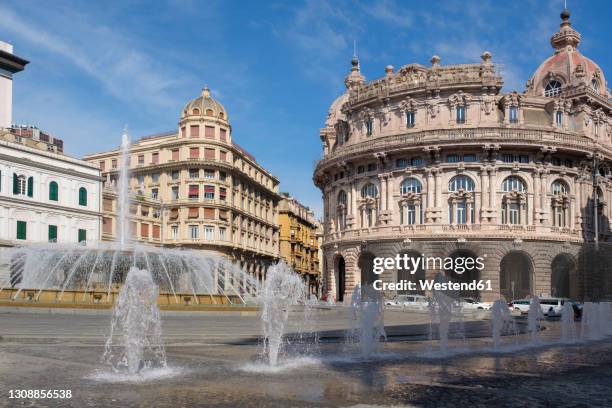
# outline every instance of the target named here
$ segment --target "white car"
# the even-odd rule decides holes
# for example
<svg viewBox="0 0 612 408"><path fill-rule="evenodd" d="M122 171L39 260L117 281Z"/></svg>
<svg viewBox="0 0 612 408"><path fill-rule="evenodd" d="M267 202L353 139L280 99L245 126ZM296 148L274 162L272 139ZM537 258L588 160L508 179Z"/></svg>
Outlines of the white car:
<svg viewBox="0 0 612 408"><path fill-rule="evenodd" d="M491 306L489 304L483 303L475 299L471 298L462 298L460 304L462 309L465 310L489 310Z"/></svg>
<svg viewBox="0 0 612 408"><path fill-rule="evenodd" d="M398 295L395 299L389 300L385 302L386 305L400 307L418 309L420 310L427 309L429 304L429 300L427 297L420 295Z"/></svg>
<svg viewBox="0 0 612 408"><path fill-rule="evenodd" d="M551 317L556 316L560 316L563 309L563 304L567 301L574 303L577 303L574 300L565 298L543 298L539 300L541 309L544 315ZM514 300L510 305L510 309L515 311L519 310L523 315L529 312L530 305L531 299L522 299L520 300Z"/></svg>

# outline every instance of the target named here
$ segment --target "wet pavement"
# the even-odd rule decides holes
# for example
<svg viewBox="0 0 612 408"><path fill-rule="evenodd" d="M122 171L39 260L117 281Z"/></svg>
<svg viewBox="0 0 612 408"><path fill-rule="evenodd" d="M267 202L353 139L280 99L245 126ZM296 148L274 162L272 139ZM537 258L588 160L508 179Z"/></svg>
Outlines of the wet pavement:
<svg viewBox="0 0 612 408"><path fill-rule="evenodd" d="M150 373L147 380L128 382L99 369L109 317L105 315L0 314L0 406L15 407L325 407L363 406L486 407L492 406L540 407L612 407L612 339L570 344L559 343L559 322L545 322L539 344L531 347L528 335L506 337L501 351L492 351L491 338L454 339L445 355L438 350L438 342L425 340L418 336L412 341L393 341L385 344L378 355L365 360L360 356L356 346L339 342L322 343L301 356L287 357L281 367L272 369L259 362L259 349L255 340L260 332L257 316L199 314L186 316L164 315L163 319L168 365L168 369ZM348 327L346 310L319 311L312 317L317 330L329 331ZM72 390L72 399L9 399L10 389ZM419 333L428 321L427 315L391 313L385 316L387 325L413 327Z"/></svg>

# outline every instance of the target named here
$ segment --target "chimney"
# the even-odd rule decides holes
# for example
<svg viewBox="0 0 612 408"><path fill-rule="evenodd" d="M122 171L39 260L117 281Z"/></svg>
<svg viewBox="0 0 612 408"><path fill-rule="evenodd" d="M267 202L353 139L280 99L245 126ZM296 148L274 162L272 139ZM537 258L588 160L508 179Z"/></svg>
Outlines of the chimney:
<svg viewBox="0 0 612 408"><path fill-rule="evenodd" d="M22 71L29 62L13 54L13 46L0 40L0 128L9 128L12 123L12 78L15 73Z"/></svg>

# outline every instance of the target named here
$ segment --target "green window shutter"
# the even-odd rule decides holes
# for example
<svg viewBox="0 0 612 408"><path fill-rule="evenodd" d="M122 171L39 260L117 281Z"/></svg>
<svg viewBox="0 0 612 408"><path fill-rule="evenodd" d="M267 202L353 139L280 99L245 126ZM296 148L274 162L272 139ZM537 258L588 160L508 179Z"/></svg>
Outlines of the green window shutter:
<svg viewBox="0 0 612 408"><path fill-rule="evenodd" d="M27 196L29 197L33 197L33 177L29 177L27 181Z"/></svg>
<svg viewBox="0 0 612 408"><path fill-rule="evenodd" d="M79 190L79 205L83 206L87 206L87 191L85 188L81 187Z"/></svg>
<svg viewBox="0 0 612 408"><path fill-rule="evenodd" d="M17 221L17 239L22 240L26 240L27 238L27 225L25 221Z"/></svg>
<svg viewBox="0 0 612 408"><path fill-rule="evenodd" d="M79 229L78 232L78 241L79 243L83 243L86 242L87 238L87 231L84 229Z"/></svg>
<svg viewBox="0 0 612 408"><path fill-rule="evenodd" d="M57 242L57 233L58 229L56 225L49 225L48 228L48 238L49 242Z"/></svg>
<svg viewBox="0 0 612 408"><path fill-rule="evenodd" d="M54 181L52 181L49 186L49 200L54 201L58 201L58 184Z"/></svg>
<svg viewBox="0 0 612 408"><path fill-rule="evenodd" d="M19 182L17 174L14 173L13 176L13 194L15 195L19 194Z"/></svg>

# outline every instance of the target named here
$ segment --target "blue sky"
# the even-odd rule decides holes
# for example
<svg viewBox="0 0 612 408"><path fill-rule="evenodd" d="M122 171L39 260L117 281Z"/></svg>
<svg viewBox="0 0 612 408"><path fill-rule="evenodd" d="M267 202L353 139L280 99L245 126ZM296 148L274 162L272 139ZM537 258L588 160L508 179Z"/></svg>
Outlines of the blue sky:
<svg viewBox="0 0 612 408"><path fill-rule="evenodd" d="M428 1L274 1L270 2L191 0L97 2L10 0L0 2L0 39L14 44L16 54L31 61L26 70L16 76L14 83L14 122L33 124L65 141L66 153L77 156L117 147L124 124L128 124L132 138L175 129L181 108L207 84L228 111L235 141L255 155L260 163L280 178L282 191L287 191L321 215L321 194L311 183L314 162L322 155L318 129L323 125L329 105L344 89L343 80L349 69L355 39L363 72L368 80L382 76L386 65L400 66L414 62L428 65L432 55L439 54L443 64L477 62L484 49L492 52L494 61L502 64L507 90L523 90L527 78L552 51L548 39L558 28L563 0L485 1L468 0ZM611 76L609 17L612 7L608 1L570 1L573 23L583 36L581 51L596 61Z"/></svg>

